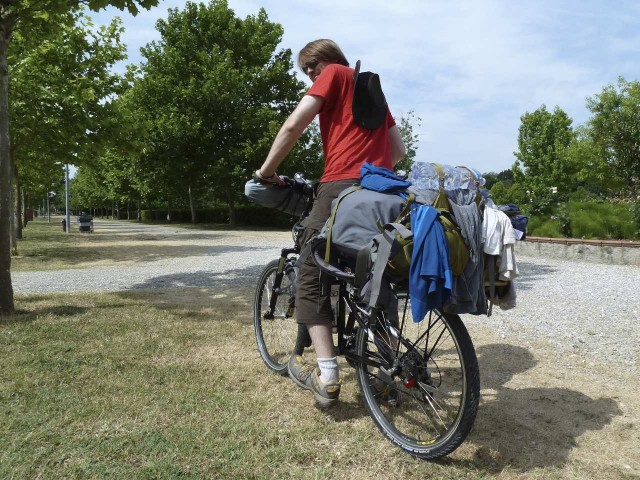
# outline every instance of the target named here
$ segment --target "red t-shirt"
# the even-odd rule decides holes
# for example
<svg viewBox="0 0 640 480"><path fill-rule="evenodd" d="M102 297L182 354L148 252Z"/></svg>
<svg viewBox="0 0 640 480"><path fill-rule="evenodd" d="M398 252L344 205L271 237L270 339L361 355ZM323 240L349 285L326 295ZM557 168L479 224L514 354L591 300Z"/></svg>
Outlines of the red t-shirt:
<svg viewBox="0 0 640 480"><path fill-rule="evenodd" d="M396 124L388 109L385 125L374 130L368 130L360 127L353 121L352 104L354 85L353 79L354 69L337 64L330 64L324 68L306 94L323 98L324 102L319 114L321 134L325 159L325 167L321 182L359 178L361 165L366 162L392 170L391 150L388 130Z"/></svg>

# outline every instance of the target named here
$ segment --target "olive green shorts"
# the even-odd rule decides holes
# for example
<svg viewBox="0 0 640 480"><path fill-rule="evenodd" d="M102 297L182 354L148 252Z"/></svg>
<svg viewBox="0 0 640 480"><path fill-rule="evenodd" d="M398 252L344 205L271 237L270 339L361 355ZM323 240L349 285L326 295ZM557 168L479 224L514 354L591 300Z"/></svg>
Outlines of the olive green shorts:
<svg viewBox="0 0 640 480"><path fill-rule="evenodd" d="M330 324L333 320L331 305L330 292L323 292L320 280L320 270L309 254L299 269L297 279L296 304L296 317L298 323L309 324ZM305 228L302 239L302 245L305 245L318 234L331 214L331 203L345 189L357 183L358 179L352 179L319 184L315 195L313 207L309 215L302 224Z"/></svg>

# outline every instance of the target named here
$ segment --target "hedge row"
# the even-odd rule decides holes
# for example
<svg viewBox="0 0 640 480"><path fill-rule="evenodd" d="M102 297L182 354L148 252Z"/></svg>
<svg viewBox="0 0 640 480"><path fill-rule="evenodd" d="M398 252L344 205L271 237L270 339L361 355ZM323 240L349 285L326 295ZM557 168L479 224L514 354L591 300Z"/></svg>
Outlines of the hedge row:
<svg viewBox="0 0 640 480"><path fill-rule="evenodd" d="M550 217L531 217L527 229L529 234L533 236L560 238L611 239L636 240L640 238L640 225L633 204L625 203L585 202L571 201L565 204L558 205Z"/></svg>
<svg viewBox="0 0 640 480"><path fill-rule="evenodd" d="M243 226L252 226L286 228L290 228L297 219L291 216L273 209L262 207L255 205L242 205L235 208L236 225ZM230 224L229 212L229 208L225 206L216 207L196 210L196 223L217 224ZM166 210L141 210L141 221L163 222L167 222L167 214ZM177 209L171 211L171 221L179 223L191 223L191 210Z"/></svg>

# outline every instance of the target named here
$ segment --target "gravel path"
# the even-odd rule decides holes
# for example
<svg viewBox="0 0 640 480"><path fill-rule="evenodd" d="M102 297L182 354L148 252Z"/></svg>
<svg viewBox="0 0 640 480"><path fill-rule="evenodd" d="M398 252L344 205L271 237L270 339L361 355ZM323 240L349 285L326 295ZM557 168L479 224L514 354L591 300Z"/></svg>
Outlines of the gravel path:
<svg viewBox="0 0 640 480"><path fill-rule="evenodd" d="M96 266L83 269L69 269L53 271L42 271L12 272L14 294L32 294L36 293L112 291L182 287L239 286L255 284L262 267L269 261L279 256L281 248L292 244L291 233L267 231L256 232L188 230L173 227L94 220L95 230L128 239L137 235L147 240L158 238L160 242L176 249L176 256L172 258L163 258L132 264L113 266ZM192 247L205 245L205 249ZM189 250L194 250L194 255L189 255Z"/></svg>
<svg viewBox="0 0 640 480"><path fill-rule="evenodd" d="M502 336L524 338L534 337L548 340L565 350L568 355L584 355L593 362L601 360L620 362L637 371L640 360L640 266L610 265L519 255L518 262L521 275L517 282L518 306L506 312L494 307L493 317L464 316L469 325L480 324L493 326ZM206 245L203 255L201 249L194 255L186 255L127 265L37 272L13 272L12 277L15 294L63 292L110 291L180 287L253 287L264 264L278 256L281 248L292 243L288 232L235 232L186 230L163 226L153 226L120 222L97 222L96 228L131 235L159 236L174 245L176 241L188 251L189 244Z"/></svg>
<svg viewBox="0 0 640 480"><path fill-rule="evenodd" d="M548 340L562 349L569 356L584 356L591 362L619 362L638 372L640 359L640 330L638 326L640 319L640 267L636 266L601 264L520 255L517 259L520 275L516 281L517 305L514 309L503 311L495 307L491 318L466 316L464 321L494 326L503 337L534 337Z"/></svg>

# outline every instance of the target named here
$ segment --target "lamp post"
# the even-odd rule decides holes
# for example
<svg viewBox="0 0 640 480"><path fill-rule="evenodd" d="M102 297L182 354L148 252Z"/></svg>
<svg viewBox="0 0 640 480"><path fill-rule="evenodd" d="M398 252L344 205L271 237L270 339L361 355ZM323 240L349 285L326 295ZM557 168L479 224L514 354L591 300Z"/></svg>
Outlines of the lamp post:
<svg viewBox="0 0 640 480"><path fill-rule="evenodd" d="M65 198L66 220L66 233L70 233L71 227L70 219L69 200L69 164L65 162Z"/></svg>

